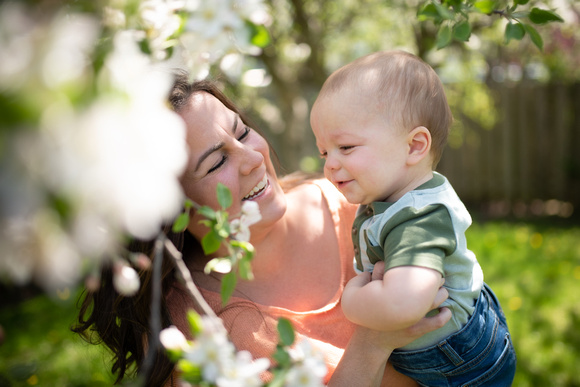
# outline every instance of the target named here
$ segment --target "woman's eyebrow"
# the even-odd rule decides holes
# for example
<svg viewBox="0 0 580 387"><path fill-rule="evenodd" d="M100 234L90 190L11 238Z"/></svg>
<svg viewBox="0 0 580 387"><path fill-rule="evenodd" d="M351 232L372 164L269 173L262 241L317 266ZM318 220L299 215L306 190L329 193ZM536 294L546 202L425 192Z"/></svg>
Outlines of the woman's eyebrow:
<svg viewBox="0 0 580 387"><path fill-rule="evenodd" d="M196 172L199 168L202 162L214 152L222 148L225 144L223 141L221 141L210 148L203 153L198 160L198 161L196 165L195 170ZM239 115L235 114L233 123L231 131L235 136L235 132L236 132L239 119Z"/></svg>

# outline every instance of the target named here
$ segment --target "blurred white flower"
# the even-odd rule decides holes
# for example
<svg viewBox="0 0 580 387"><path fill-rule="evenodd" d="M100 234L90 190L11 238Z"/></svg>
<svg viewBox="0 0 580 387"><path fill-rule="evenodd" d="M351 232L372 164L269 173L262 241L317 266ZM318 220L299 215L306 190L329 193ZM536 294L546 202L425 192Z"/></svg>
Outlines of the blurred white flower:
<svg viewBox="0 0 580 387"><path fill-rule="evenodd" d="M327 369L323 354L319 351L315 350L308 340L304 339L298 343L295 347L289 350L290 356L295 364L289 371L286 377L286 381L285 386L300 387L319 387L324 386L323 379L327 373Z"/></svg>
<svg viewBox="0 0 580 387"><path fill-rule="evenodd" d="M86 68L91 65L90 60L91 51L98 36L99 28L97 20L92 17L72 14L58 17L53 21L48 31L48 39L44 42L43 47L45 54L42 60L42 77L44 84L51 88L56 89L75 82L82 85L86 82L80 78L87 75Z"/></svg>
<svg viewBox="0 0 580 387"><path fill-rule="evenodd" d="M159 337L161 343L166 349L171 350L178 351L182 351L189 350L190 346L182 332L175 326L173 325L169 327L162 330Z"/></svg>
<svg viewBox="0 0 580 387"><path fill-rule="evenodd" d="M115 29L120 29L125 27L127 22L125 13L121 10L117 8L110 6L105 6L103 9L103 18L102 20L104 25L110 28Z"/></svg>
<svg viewBox="0 0 580 387"><path fill-rule="evenodd" d="M190 346L184 351L184 359L201 368L203 380L212 383L220 387L245 387L262 386L261 373L267 370L270 365L270 360L263 358L253 360L251 354L245 350L236 353L235 346L228 340L227 333L220 319L202 315L202 329Z"/></svg>
<svg viewBox="0 0 580 387"><path fill-rule="evenodd" d="M222 375L217 378L216 383L218 387L258 387L263 385L260 375L269 368L270 364L269 360L265 358L261 358L253 360L251 353L247 351L240 351L236 353L234 362L229 369L225 369Z"/></svg>
<svg viewBox="0 0 580 387"><path fill-rule="evenodd" d="M231 231L235 239L242 241L248 242L250 238L250 232L249 227L254 224L261 220L261 215L259 210L259 206L256 202L252 201L244 201L241 210L241 216L237 219L233 219L230 223Z"/></svg>
<svg viewBox="0 0 580 387"><path fill-rule="evenodd" d="M34 24L33 20L29 18L25 8L22 4L14 2L7 2L0 5L0 59L0 87L4 88L11 87L16 87L26 80L30 68L33 61L35 49L34 44L34 36L35 32L38 28Z"/></svg>
<svg viewBox="0 0 580 387"><path fill-rule="evenodd" d="M212 39L226 31L230 31L242 27L244 23L238 11L234 7L234 0L214 0L210 1L201 1L194 5L190 8L191 14L187 21L186 26L186 31L194 32L206 39Z"/></svg>
<svg viewBox="0 0 580 387"><path fill-rule="evenodd" d="M271 22L271 17L265 4L263 0L236 0L236 7L239 11L241 16L246 19L247 19L253 23L263 25L269 25Z"/></svg>
<svg viewBox="0 0 580 387"><path fill-rule="evenodd" d="M38 161L39 177L44 179L59 192L65 192L77 205L77 212L92 221L81 221L79 225L91 226L96 233L102 226L114 234L122 231L143 239L151 238L157 233L161 224L174 218L181 208L183 195L178 179L187 159L184 122L164 103L171 84L171 75L153 70L148 59L131 46L137 43L131 40L131 34L120 34L115 41L115 50L105 65L101 82L109 85L108 89L117 90L117 94L103 95L98 98L84 111L78 113L60 107L57 113L45 114L42 131L40 135L43 155ZM86 231L78 235L87 235Z"/></svg>
<svg viewBox="0 0 580 387"><path fill-rule="evenodd" d="M220 62L220 68L228 77L232 79L237 80L241 77L244 58L240 53L229 53L222 58Z"/></svg>
<svg viewBox="0 0 580 387"><path fill-rule="evenodd" d="M116 262L114 266L113 275L113 284L117 292L122 295L128 297L132 296L136 294L140 287L140 282L139 277L137 273L133 268L129 266L124 263Z"/></svg>
<svg viewBox="0 0 580 387"><path fill-rule="evenodd" d="M179 29L181 25L181 18L174 12L183 6L182 2L158 0L145 0L140 5L139 14L149 42L153 57L157 60L162 60L166 58L166 49L173 44L168 39L174 35Z"/></svg>
<svg viewBox="0 0 580 387"><path fill-rule="evenodd" d="M196 337L191 349L186 352L184 358L194 364L201 368L203 379L211 383L215 383L220 375L224 374L224 370L231 369L235 363L235 349L232 343L228 340L226 331L222 324L221 320L206 316L202 316L202 322L203 328L200 334Z"/></svg>
<svg viewBox="0 0 580 387"><path fill-rule="evenodd" d="M15 283L22 284L34 280L48 292L53 293L59 289L74 285L78 279L81 267L81 259L72 241L67 234L63 232L57 215L51 209L41 209L31 216L27 217L16 217L9 219L4 219L0 239L0 247L2 251L0 262L0 273L8 274Z"/></svg>

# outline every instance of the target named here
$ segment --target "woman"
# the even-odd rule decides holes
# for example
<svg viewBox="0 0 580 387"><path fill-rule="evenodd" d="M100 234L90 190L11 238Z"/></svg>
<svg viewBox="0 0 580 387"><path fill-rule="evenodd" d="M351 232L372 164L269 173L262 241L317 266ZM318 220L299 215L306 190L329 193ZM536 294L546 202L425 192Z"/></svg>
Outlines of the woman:
<svg viewBox="0 0 580 387"><path fill-rule="evenodd" d="M170 102L186 124L190 159L181 180L185 194L196 203L218 208L216 189L218 183L224 183L233 194L233 205L227 210L234 214L239 212L242 202L249 199L259 204L262 220L251 227L251 241L256 251L252 264L255 280L240 281L228 305L222 309L220 294L220 275L206 276L202 270L211 257L204 256L198 242L208 230L199 221L202 217L194 212L181 241L170 235L181 251L195 282L210 305L223 320L233 342L239 350L248 349L256 358L272 355L278 340L276 326L278 316L292 320L298 339L308 337L316 347L324 351L329 370L327 383L331 386L363 386L382 385L399 386L416 384L385 365L392 350L409 342L427 332L441 327L451 317L448 309L433 318L425 319L413 328L401 332L381 333L355 327L342 314L339 301L344 286L353 276L351 230L355 210L326 180L288 178L278 181L266 140L249 126L235 106L210 82L187 83L186 77L179 76L170 97ZM144 358L149 312L149 281L146 277L140 294L130 300L112 296L110 277L104 276L101 290L87 296L80 314L78 333L92 327L117 356L113 369L121 378L133 361L140 367ZM162 323L164 327L173 324L187 334L188 329L185 312L195 306L175 277L170 264L165 264L163 286ZM148 385L177 385L171 364L160 353ZM144 243L136 249L150 253L150 244ZM369 274L356 277L355 281L371 281ZM91 313L86 320L84 316L90 303L95 303ZM439 304L446 297L445 290L440 290Z"/></svg>

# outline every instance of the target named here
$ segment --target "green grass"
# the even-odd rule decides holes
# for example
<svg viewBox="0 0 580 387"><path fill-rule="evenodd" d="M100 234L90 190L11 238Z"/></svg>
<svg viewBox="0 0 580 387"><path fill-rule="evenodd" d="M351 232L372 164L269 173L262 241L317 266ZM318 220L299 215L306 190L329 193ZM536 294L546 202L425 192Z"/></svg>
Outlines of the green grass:
<svg viewBox="0 0 580 387"><path fill-rule="evenodd" d="M476 223L468 230L468 246L476 253L485 273L485 280L493 289L502 303L514 341L518 358L518 365L514 387L534 386L580 386L580 374L576 369L580 355L580 225L571 223L521 222L493 221ZM109 355L97 346L89 345L70 332L69 328L76 316L76 295L71 295L66 301L50 299L46 296L40 296L21 303L0 309L0 323L4 328L6 336L4 344L0 346L0 386L100 386L111 385L113 381L107 362Z"/></svg>
<svg viewBox="0 0 580 387"><path fill-rule="evenodd" d="M542 223L489 222L484 224L475 224L468 232L468 246L476 253L484 271L485 279L495 292L500 300L508 321L518 359L516 375L514 386L580 386L580 374L577 369L580 352L580 226L570 225L558 226Z"/></svg>
<svg viewBox="0 0 580 387"><path fill-rule="evenodd" d="M114 380L108 371L109 367L106 363L110 357L101 347L88 344L69 329L76 316L76 296L63 293L59 295L67 300L55 299L42 295L14 305L0 309L0 322L5 332L4 342L0 347L0 386L111 386Z"/></svg>

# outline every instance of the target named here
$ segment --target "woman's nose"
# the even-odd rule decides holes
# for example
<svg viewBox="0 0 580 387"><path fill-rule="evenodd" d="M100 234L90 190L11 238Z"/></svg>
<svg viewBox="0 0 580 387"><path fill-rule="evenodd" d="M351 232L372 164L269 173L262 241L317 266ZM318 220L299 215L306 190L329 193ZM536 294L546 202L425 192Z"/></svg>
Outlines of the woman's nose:
<svg viewBox="0 0 580 387"><path fill-rule="evenodd" d="M241 157L242 156L240 171L243 175L248 175L255 169L260 167L264 162L264 155L257 149L251 146L244 145L242 149Z"/></svg>

